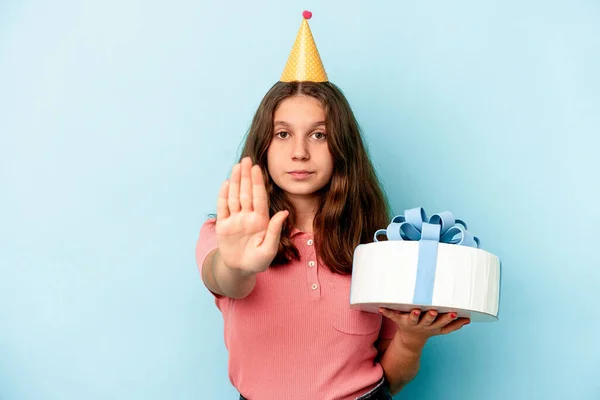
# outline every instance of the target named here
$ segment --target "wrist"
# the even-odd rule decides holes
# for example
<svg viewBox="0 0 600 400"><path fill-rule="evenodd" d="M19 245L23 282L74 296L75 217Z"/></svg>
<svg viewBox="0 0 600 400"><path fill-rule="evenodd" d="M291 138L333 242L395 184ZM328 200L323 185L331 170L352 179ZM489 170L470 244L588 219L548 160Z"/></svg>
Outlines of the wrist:
<svg viewBox="0 0 600 400"><path fill-rule="evenodd" d="M402 332L403 331L399 330L395 334L393 342L396 342L395 345L401 348L405 352L413 354L419 358L424 348L428 338L418 335L407 334Z"/></svg>
<svg viewBox="0 0 600 400"><path fill-rule="evenodd" d="M222 260L217 250L217 252L212 269L214 279L217 285L226 296L232 298L242 298L248 295L254 288L256 281L256 273L245 271L227 266Z"/></svg>
<svg viewBox="0 0 600 400"><path fill-rule="evenodd" d="M228 266L227 264L223 263L222 265L227 274L231 277L238 280L244 280L250 278L251 278L256 275L256 271L250 271L237 268Z"/></svg>

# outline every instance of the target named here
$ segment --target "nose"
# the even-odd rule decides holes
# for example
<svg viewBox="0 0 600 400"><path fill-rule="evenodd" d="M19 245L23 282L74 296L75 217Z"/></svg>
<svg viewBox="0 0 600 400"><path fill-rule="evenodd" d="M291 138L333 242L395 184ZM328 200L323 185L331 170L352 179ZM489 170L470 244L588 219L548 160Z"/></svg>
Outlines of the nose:
<svg viewBox="0 0 600 400"><path fill-rule="evenodd" d="M309 154L308 143L301 137L297 137L293 142L292 147L293 145L292 152L292 160L306 160L309 158Z"/></svg>

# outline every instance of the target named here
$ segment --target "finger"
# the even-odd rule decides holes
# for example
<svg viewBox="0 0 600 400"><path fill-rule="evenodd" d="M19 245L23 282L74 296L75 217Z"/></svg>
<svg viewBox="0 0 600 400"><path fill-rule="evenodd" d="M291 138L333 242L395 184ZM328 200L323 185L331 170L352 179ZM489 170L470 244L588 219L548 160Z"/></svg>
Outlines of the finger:
<svg viewBox="0 0 600 400"><path fill-rule="evenodd" d="M217 203L217 220L220 220L229 217L228 199L229 185L229 181L227 180L223 182L223 183L219 192Z"/></svg>
<svg viewBox="0 0 600 400"><path fill-rule="evenodd" d="M289 212L287 211L280 211L273 216L269 222L266 235L262 245L265 245L269 249L273 251L277 250L284 220L288 216Z"/></svg>
<svg viewBox="0 0 600 400"><path fill-rule="evenodd" d="M421 319L420 325L424 326L428 326L432 324L435 319L438 313L434 310L430 310L425 313Z"/></svg>
<svg viewBox="0 0 600 400"><path fill-rule="evenodd" d="M421 311L419 309L415 309L410 312L410 314L408 320L411 325L417 325L419 322L419 316L421 315Z"/></svg>
<svg viewBox="0 0 600 400"><path fill-rule="evenodd" d="M446 313L438 316L434 323L431 325L434 327L441 328L447 325L453 321L457 318L457 314L453 312L449 313Z"/></svg>
<svg viewBox="0 0 600 400"><path fill-rule="evenodd" d="M381 315L382 315L387 318L388 318L397 324L399 324L402 316L395 311L394 310L390 310L389 308L382 307L378 310Z"/></svg>
<svg viewBox="0 0 600 400"><path fill-rule="evenodd" d="M470 319L466 318L460 318L443 327L440 332L442 334L447 334L456 331L460 329L464 326L470 323Z"/></svg>
<svg viewBox="0 0 600 400"><path fill-rule="evenodd" d="M251 171L252 163L250 157L245 157L241 163L241 172L240 195L240 199L241 209L244 211L252 211L252 192Z"/></svg>
<svg viewBox="0 0 600 400"><path fill-rule="evenodd" d="M260 166L254 165L251 170L252 186L253 206L253 210L268 218L269 214L268 197L264 181L264 178Z"/></svg>
<svg viewBox="0 0 600 400"><path fill-rule="evenodd" d="M230 213L236 213L240 211L241 206L239 197L241 173L241 166L239 163L234 165L231 176L229 187L228 200L228 204Z"/></svg>

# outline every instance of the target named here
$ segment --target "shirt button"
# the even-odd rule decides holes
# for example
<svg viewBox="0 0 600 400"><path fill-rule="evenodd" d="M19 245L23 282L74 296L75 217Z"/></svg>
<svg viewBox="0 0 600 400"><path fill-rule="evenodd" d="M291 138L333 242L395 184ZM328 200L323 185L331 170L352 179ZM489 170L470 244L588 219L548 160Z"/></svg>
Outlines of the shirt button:
<svg viewBox="0 0 600 400"><path fill-rule="evenodd" d="M311 239L310 238L307 242L308 245L311 246L313 245L313 240Z"/></svg>
<svg viewBox="0 0 600 400"><path fill-rule="evenodd" d="M312 284L311 288L314 290L316 290L318 287L319 286L315 283L316 284Z"/></svg>
<svg viewBox="0 0 600 400"><path fill-rule="evenodd" d="M314 261L309 261L308 265L310 266L308 267L314 267L315 263Z"/></svg>

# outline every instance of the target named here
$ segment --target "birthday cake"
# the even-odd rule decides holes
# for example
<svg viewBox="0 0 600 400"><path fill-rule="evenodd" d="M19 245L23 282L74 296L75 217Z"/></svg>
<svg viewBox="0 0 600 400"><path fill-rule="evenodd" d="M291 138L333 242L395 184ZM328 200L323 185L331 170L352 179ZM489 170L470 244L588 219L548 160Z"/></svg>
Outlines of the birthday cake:
<svg viewBox="0 0 600 400"><path fill-rule="evenodd" d="M429 219L422 208L406 210L404 215L395 216L387 227L376 232L372 243L358 245L354 252L350 297L350 308L376 313L380 306L406 312L416 308L423 310L435 309L440 313L455 312L461 317L468 317L474 322L489 322L497 320L499 311L501 267L499 258L493 254L480 248L480 240L467 230L466 222L457 219L448 211L432 215ZM388 238L384 241L378 240L383 234Z"/></svg>

